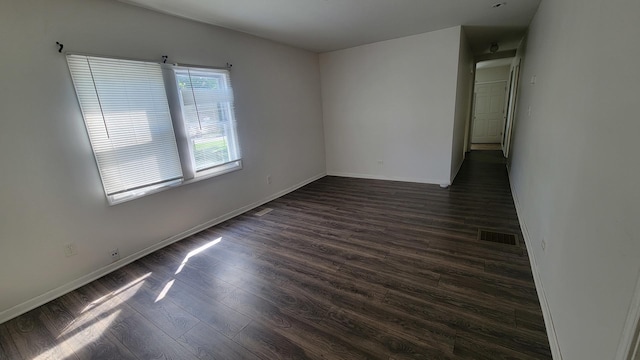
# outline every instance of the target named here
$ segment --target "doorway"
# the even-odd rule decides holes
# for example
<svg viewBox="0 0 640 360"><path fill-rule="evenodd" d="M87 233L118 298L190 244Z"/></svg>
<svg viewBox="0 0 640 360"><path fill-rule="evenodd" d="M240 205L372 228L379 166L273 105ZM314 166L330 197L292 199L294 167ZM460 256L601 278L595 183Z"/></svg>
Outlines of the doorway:
<svg viewBox="0 0 640 360"><path fill-rule="evenodd" d="M515 107L515 100L517 96L517 81L519 74L519 65L515 62L513 57L503 58L477 62L475 72L471 122L469 129L467 148L471 150L490 150L494 151L499 150L503 153L504 157L508 159L511 139L511 132Z"/></svg>

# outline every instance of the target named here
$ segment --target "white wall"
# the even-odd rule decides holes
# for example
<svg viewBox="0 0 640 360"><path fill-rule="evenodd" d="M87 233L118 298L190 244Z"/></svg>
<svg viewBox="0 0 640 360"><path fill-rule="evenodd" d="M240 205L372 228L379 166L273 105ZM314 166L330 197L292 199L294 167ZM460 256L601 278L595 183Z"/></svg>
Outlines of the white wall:
<svg viewBox="0 0 640 360"><path fill-rule="evenodd" d="M327 170L329 174L348 176L401 180L442 184L449 184L451 172L451 156L461 27L447 29L321 54L320 59Z"/></svg>
<svg viewBox="0 0 640 360"><path fill-rule="evenodd" d="M109 250L118 247L123 258L156 244L179 233L248 205L253 204L325 173L325 161L318 61L318 55L243 34L153 12L114 1L98 0L5 0L0 3L0 30L2 85L0 89L0 251L0 322L54 295L56 291L39 298L45 292L71 283L110 264ZM239 135L244 159L242 170L111 207L106 202L64 56L56 52L56 40L64 43L66 49L89 53L158 60L165 54L173 61L195 64L214 65L233 63L232 77L235 92ZM75 241L79 255L68 258L64 257L63 244ZM272 175L273 184L266 184L267 174Z"/></svg>
<svg viewBox="0 0 640 360"><path fill-rule="evenodd" d="M505 65L507 66L502 66L486 68L476 69L476 76L475 83L494 81L499 81L503 80L505 81L509 80L510 70L510 65Z"/></svg>
<svg viewBox="0 0 640 360"><path fill-rule="evenodd" d="M637 154L637 139L640 133L637 102L640 97L640 28L637 21L640 10L640 2L633 0L557 0L543 1L531 25L524 63L514 138L512 167L510 174L520 217L526 226L525 233L546 297L562 357L566 360L582 359L605 360L614 358L634 291L640 268L640 158ZM533 76L537 78L535 85L530 83Z"/></svg>
<svg viewBox="0 0 640 360"><path fill-rule="evenodd" d="M471 104L471 99L473 88L473 72L474 61L465 32L461 30L460 37L460 46L458 66L456 93L453 133L450 176L450 183L452 183L463 162L465 153L465 148L466 126L470 118Z"/></svg>

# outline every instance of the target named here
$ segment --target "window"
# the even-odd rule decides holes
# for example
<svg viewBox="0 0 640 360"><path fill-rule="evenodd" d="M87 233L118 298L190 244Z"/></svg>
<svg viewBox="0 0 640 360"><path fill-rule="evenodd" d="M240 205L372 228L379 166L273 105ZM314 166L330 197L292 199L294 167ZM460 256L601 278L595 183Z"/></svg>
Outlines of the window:
<svg viewBox="0 0 640 360"><path fill-rule="evenodd" d="M241 168L241 158L237 139L233 106L233 95L228 71L224 70L183 67L145 62L78 55L68 55L67 59L91 144L107 198L111 205L129 200L173 186L217 175Z"/></svg>
<svg viewBox="0 0 640 360"><path fill-rule="evenodd" d="M227 71L203 69L175 68L174 72L182 118L192 168L186 170L196 177L209 174L226 165L234 165L239 159L233 107L233 94L231 89L229 76Z"/></svg>

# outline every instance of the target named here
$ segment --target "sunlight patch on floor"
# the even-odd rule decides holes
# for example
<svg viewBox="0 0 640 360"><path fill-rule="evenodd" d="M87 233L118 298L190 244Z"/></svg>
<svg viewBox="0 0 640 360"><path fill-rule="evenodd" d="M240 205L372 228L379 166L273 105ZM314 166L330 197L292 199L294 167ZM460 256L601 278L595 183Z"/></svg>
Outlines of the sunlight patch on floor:
<svg viewBox="0 0 640 360"><path fill-rule="evenodd" d="M81 349L100 339L108 328L118 316L121 310L115 310L115 311L103 318L97 321L94 317L90 319L94 321L94 323L76 332L57 344L56 346L44 352L33 359L34 360L56 359L60 353L65 354L69 352L74 352ZM74 330L79 328L80 324L78 327L74 327Z"/></svg>
<svg viewBox="0 0 640 360"><path fill-rule="evenodd" d="M173 285L175 281L175 279L174 279L170 281L164 286L164 287L154 302L155 303L156 303L162 300L166 295Z"/></svg>
<svg viewBox="0 0 640 360"><path fill-rule="evenodd" d="M140 288L145 279L149 277L152 273L150 272L134 280L118 289L107 294L103 296L98 299L93 301L83 309L82 313L89 311L99 306L106 301L117 296L118 295L134 287L135 285L136 289ZM132 292L127 298L128 298L136 292Z"/></svg>
<svg viewBox="0 0 640 360"><path fill-rule="evenodd" d="M176 275L180 273L191 257L192 257L210 248L220 242L223 239L220 237L203 245L195 249L188 253L178 268L175 273Z"/></svg>

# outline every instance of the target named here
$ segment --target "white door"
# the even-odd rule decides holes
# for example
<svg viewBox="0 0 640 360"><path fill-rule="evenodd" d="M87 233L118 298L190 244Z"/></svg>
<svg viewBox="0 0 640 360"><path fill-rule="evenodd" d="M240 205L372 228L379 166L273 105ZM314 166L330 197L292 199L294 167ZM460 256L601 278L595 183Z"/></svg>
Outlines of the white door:
<svg viewBox="0 0 640 360"><path fill-rule="evenodd" d="M506 81L502 81L484 84L477 84L475 88L475 100L474 115L472 137L472 143L502 143L502 138L504 126L505 108Z"/></svg>

